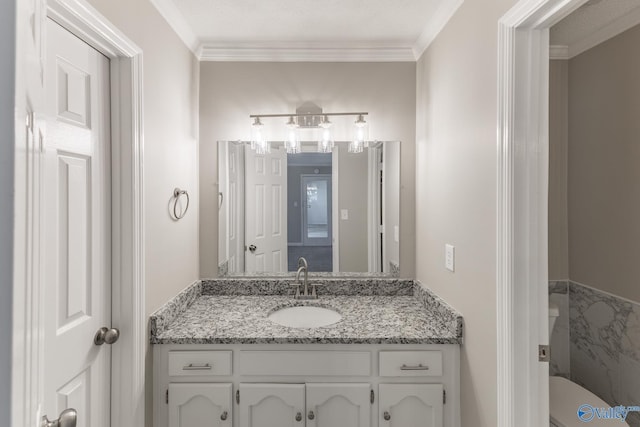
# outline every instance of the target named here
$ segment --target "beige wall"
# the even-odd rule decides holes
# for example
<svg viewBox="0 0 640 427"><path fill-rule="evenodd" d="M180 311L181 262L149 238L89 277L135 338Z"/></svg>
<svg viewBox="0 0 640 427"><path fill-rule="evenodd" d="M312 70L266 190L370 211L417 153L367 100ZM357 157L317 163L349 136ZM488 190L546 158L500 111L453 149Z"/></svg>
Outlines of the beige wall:
<svg viewBox="0 0 640 427"><path fill-rule="evenodd" d="M549 86L550 90L549 101L549 205L548 227L549 265L549 280L569 280L568 249L568 214L567 210L568 138L568 60L551 60L549 71Z"/></svg>
<svg viewBox="0 0 640 427"><path fill-rule="evenodd" d="M143 153L144 171L145 259L146 313L150 314L198 278L198 97L199 69L198 62L153 6L146 0L89 0L91 4L143 50L144 90L143 94L144 114L144 149ZM176 186L185 189L190 193L191 205L185 219L175 222L169 216L169 201ZM148 345L146 361L146 410L145 425L152 426L152 361L150 347Z"/></svg>
<svg viewBox="0 0 640 427"><path fill-rule="evenodd" d="M465 320L465 342L461 349L461 414L463 427L494 427L497 423L496 320L496 201L497 54L498 21L516 1L512 0L466 0L418 62L416 210L417 226L416 252L417 278L461 312ZM447 242L456 246L456 270L453 274L444 268L444 247Z"/></svg>
<svg viewBox="0 0 640 427"><path fill-rule="evenodd" d="M415 207L415 63L225 63L203 62L201 66L200 129L201 133L200 158L201 218L200 255L201 277L212 277L217 274L218 224L216 204L217 184L217 141L227 140L250 139L249 114L292 112L302 103L308 101L314 102L326 111L369 111L369 136L381 140L402 140L401 213L401 262L402 276L414 277Z"/></svg>
<svg viewBox="0 0 640 427"><path fill-rule="evenodd" d="M640 163L640 56L637 51L640 44L640 26L637 26L569 60L569 163L568 182L570 279L635 301L640 302Z"/></svg>
<svg viewBox="0 0 640 427"><path fill-rule="evenodd" d="M146 312L150 314L188 285L198 278L198 125L198 95L199 67L196 59L157 11L147 0L89 0L93 5L127 36L143 50L144 90L144 158L145 238ZM176 186L188 190L191 198L191 207L183 220L174 223L169 215L168 203Z"/></svg>

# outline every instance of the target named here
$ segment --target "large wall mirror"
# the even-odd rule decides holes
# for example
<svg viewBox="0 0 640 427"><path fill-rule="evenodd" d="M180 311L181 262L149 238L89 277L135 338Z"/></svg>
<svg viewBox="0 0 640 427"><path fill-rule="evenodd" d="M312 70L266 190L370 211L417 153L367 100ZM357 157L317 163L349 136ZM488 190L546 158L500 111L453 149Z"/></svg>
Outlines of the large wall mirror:
<svg viewBox="0 0 640 427"><path fill-rule="evenodd" d="M282 145L274 143L270 153L257 154L248 143L221 141L218 145L219 275L233 275L255 273L284 273L297 271L297 260L301 255L307 259L310 271L341 273L367 273L373 275L399 276L400 178L400 142L376 142L360 153L348 153L347 144L337 142L331 153L317 153L317 144L302 144L302 152L288 155Z"/></svg>

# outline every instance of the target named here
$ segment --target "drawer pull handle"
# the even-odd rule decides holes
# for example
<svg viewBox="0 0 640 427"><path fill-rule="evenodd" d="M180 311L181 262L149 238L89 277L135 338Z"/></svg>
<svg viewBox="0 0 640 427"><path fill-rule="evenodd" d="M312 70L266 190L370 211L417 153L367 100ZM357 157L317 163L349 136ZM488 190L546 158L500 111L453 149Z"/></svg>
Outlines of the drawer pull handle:
<svg viewBox="0 0 640 427"><path fill-rule="evenodd" d="M220 419L223 421L227 420L228 414L228 413L229 412L225 411L221 414Z"/></svg>
<svg viewBox="0 0 640 427"><path fill-rule="evenodd" d="M312 420L316 417L315 416L313 411L309 411L308 415L308 419L311 420Z"/></svg>
<svg viewBox="0 0 640 427"><path fill-rule="evenodd" d="M192 363L188 364L190 365L185 365L183 368L183 370L211 370L212 368L212 366L208 363L207 363L203 365L196 365Z"/></svg>
<svg viewBox="0 0 640 427"><path fill-rule="evenodd" d="M391 416L389 412L385 411L383 415L383 417L385 421L389 421L391 418Z"/></svg>
<svg viewBox="0 0 640 427"><path fill-rule="evenodd" d="M424 366L421 364L410 366L403 364L400 369L404 371L408 371L425 370L429 370L429 368L428 366Z"/></svg>
<svg viewBox="0 0 640 427"><path fill-rule="evenodd" d="M295 420L299 422L302 420L302 416L301 412L298 412L295 417Z"/></svg>

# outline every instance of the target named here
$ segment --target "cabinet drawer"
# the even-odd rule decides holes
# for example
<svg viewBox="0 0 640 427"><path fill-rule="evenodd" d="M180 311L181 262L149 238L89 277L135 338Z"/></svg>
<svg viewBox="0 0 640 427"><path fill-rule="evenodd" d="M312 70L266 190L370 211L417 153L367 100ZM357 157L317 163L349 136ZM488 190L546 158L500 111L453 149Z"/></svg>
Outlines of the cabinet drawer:
<svg viewBox="0 0 640 427"><path fill-rule="evenodd" d="M170 351L168 359L169 371L169 376L211 376L232 375L232 351Z"/></svg>
<svg viewBox="0 0 640 427"><path fill-rule="evenodd" d="M369 376L371 372L371 352L345 351L240 351L239 369L240 375L303 375L326 376Z"/></svg>
<svg viewBox="0 0 640 427"><path fill-rule="evenodd" d="M381 351L379 354L379 375L385 377L402 377L409 376L413 377L420 376L442 376L442 353L439 351Z"/></svg>

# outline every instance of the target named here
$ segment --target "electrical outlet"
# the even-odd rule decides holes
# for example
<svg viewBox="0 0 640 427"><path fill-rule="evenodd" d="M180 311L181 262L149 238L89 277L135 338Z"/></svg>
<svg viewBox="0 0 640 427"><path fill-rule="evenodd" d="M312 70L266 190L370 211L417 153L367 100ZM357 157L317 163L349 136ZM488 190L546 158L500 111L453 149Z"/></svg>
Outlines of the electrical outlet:
<svg viewBox="0 0 640 427"><path fill-rule="evenodd" d="M454 273L455 263L455 248L454 246L449 244L445 244L445 268L450 271Z"/></svg>

